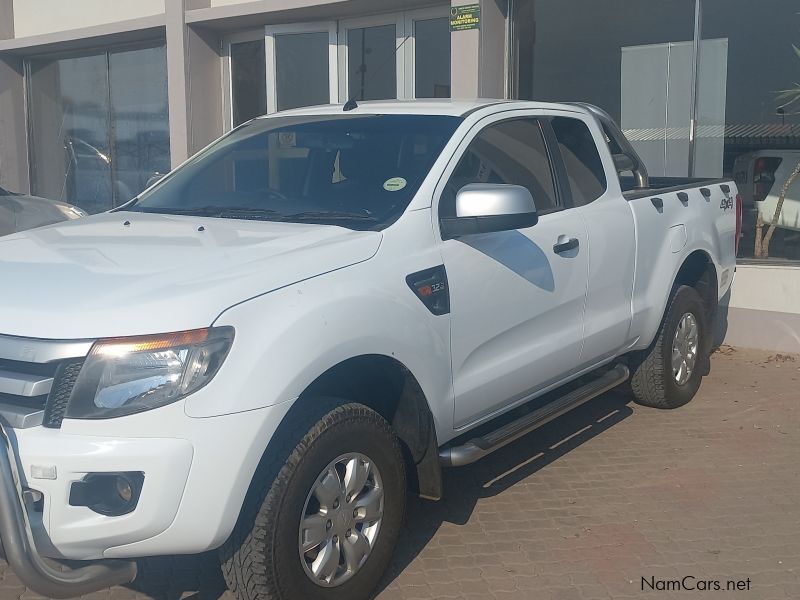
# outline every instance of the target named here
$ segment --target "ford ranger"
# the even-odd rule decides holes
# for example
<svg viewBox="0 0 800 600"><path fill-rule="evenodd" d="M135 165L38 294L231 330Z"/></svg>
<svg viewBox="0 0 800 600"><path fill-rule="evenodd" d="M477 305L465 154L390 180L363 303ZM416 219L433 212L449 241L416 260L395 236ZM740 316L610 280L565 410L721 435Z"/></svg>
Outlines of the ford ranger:
<svg viewBox="0 0 800 600"><path fill-rule="evenodd" d="M0 534L8 562L25 585L50 597L77 596L134 579L138 557L218 550L224 575L237 599L299 600L368 599L389 564L403 521L407 489L433 500L442 496L442 469L471 463L617 385L625 385L640 404L669 410L691 401L708 369L715 313L734 276L740 202L733 181L653 178L609 115L590 105L500 101L367 102L299 109L253 120L221 138L124 206L101 214L0 239Z"/></svg>

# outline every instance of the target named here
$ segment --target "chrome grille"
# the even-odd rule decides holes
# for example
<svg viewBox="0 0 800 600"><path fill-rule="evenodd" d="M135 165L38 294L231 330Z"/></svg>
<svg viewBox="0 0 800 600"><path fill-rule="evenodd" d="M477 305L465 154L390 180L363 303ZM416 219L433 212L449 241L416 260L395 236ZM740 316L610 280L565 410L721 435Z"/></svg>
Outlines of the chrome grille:
<svg viewBox="0 0 800 600"><path fill-rule="evenodd" d="M48 427L60 427L65 413L70 395L86 354L91 346L92 341L55 341L5 336L0 336L0 421L14 428L26 428L44 424Z"/></svg>
<svg viewBox="0 0 800 600"><path fill-rule="evenodd" d="M4 360L0 359L0 394L27 397L45 396L49 393L52 386L55 369L55 365L47 364L26 363L19 361Z"/></svg>

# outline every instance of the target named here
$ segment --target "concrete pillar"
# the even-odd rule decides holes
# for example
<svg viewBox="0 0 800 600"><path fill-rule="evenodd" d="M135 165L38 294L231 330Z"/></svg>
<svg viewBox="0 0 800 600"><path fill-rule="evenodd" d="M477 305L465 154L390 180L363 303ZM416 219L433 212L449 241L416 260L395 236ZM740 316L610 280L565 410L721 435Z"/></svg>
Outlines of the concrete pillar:
<svg viewBox="0 0 800 600"><path fill-rule="evenodd" d="M12 190L26 193L30 192L30 185L28 165L28 153L24 93L23 61L18 57L2 56L0 60L0 186Z"/></svg>
<svg viewBox="0 0 800 600"><path fill-rule="evenodd" d="M222 71L221 66L221 38L216 32L188 27L189 84L189 155L194 154L224 133L224 119Z"/></svg>
<svg viewBox="0 0 800 600"><path fill-rule="evenodd" d="M189 123L188 70L188 28L185 20L186 0L166 0L165 7L167 68L171 164L173 168L185 161L189 156Z"/></svg>
<svg viewBox="0 0 800 600"><path fill-rule="evenodd" d="M20 58L8 56L0 56L0 186L15 191L30 192L30 186L28 168L27 137L24 103L24 88L23 63ZM0 40L14 38L13 0L0 0Z"/></svg>
<svg viewBox="0 0 800 600"><path fill-rule="evenodd" d="M0 40L14 38L14 21L13 0L0 0Z"/></svg>
<svg viewBox="0 0 800 600"><path fill-rule="evenodd" d="M504 98L506 94L506 17L508 0L480 0L481 12L480 29L451 32L451 51L452 97L457 98ZM474 3L474 0L451 0L452 7Z"/></svg>
<svg viewBox="0 0 800 600"><path fill-rule="evenodd" d="M210 6L210 0L166 0L166 34L171 162L173 169L223 133L223 119L220 44L219 34L186 26L186 11Z"/></svg>

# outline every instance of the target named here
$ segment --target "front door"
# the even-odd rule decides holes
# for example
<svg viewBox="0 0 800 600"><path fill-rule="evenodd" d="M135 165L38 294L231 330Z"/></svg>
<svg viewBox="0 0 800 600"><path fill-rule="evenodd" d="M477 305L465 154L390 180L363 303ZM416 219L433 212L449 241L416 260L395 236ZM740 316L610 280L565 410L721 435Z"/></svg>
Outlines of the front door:
<svg viewBox="0 0 800 600"><path fill-rule="evenodd" d="M470 182L521 184L531 191L541 218L535 226L521 230L466 236L441 243L451 296L451 343L456 427L464 426L505 408L566 377L578 367L583 338L583 318L588 272L588 243L585 225L579 212L564 205L554 178L543 129L547 124L533 117L499 120L487 125L472 139L448 180L439 202L439 216L454 216L456 192Z"/></svg>

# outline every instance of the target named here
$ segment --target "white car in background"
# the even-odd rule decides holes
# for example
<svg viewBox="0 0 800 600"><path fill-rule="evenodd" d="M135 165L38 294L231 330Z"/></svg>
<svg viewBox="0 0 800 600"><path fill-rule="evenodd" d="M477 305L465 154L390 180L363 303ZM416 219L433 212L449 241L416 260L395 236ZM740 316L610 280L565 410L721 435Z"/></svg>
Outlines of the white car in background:
<svg viewBox="0 0 800 600"><path fill-rule="evenodd" d="M733 175L744 202L744 211L752 213L753 223L760 216L765 224L771 223L781 191L789 177L800 161L800 150L759 150L738 157L735 161ZM800 178L797 178L789 188L777 224L781 228L800 232Z"/></svg>
<svg viewBox="0 0 800 600"><path fill-rule="evenodd" d="M82 209L63 202L51 200L39 197L15 193L0 188L0 236L35 228L60 222L79 218L88 215Z"/></svg>

